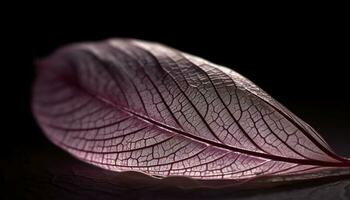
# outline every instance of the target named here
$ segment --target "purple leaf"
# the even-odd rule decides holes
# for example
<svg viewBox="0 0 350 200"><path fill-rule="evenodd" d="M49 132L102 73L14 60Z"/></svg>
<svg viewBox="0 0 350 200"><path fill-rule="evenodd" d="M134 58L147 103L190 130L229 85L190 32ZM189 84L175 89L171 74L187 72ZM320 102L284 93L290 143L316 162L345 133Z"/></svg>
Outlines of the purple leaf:
<svg viewBox="0 0 350 200"><path fill-rule="evenodd" d="M101 42L76 44L61 49L38 64L37 79L34 86L33 109L36 119L46 135L52 142L81 160L114 171L137 171L158 177L171 176L185 176L197 179L233 179L238 180L263 176L269 177L310 173L317 173L324 170L344 169L350 167L350 161L335 154L317 132L254 84L233 70L214 64L202 59L159 44L133 40L114 39Z"/></svg>

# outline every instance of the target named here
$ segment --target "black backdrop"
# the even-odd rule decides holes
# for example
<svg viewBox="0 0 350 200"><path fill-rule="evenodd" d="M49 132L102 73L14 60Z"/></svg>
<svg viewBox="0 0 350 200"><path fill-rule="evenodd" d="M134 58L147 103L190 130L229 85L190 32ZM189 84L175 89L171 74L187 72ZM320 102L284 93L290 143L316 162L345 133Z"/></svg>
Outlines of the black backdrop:
<svg viewBox="0 0 350 200"><path fill-rule="evenodd" d="M341 155L350 157L350 135L349 74L347 70L349 66L349 31L346 26L346 19L339 13L330 15L324 14L298 18L294 15L283 18L277 15L266 18L259 16L249 18L248 13L237 18L229 13L221 18L215 18L210 15L203 19L201 15L191 19L184 17L174 16L170 19L163 14L157 14L150 18L129 13L127 17L115 16L111 15L106 18L96 18L93 14L88 18L82 15L75 18L59 19L50 19L44 15L20 22L20 24L10 23L12 27L5 30L9 32L9 46L6 57L11 61L4 67L10 72L3 74L4 88L3 97L7 102L3 109L8 112L2 133L4 137L2 144L4 154L1 166L2 170L5 174L4 179L21 186L21 178L13 178L19 169L15 165L21 165L38 152L48 151L65 156L70 157L54 147L46 140L33 119L30 109L30 87L35 76L32 61L48 54L58 47L72 42L100 40L115 37L125 37L156 41L204 58L216 63L229 67L245 76L262 88L292 111L311 125L326 139L336 152Z"/></svg>

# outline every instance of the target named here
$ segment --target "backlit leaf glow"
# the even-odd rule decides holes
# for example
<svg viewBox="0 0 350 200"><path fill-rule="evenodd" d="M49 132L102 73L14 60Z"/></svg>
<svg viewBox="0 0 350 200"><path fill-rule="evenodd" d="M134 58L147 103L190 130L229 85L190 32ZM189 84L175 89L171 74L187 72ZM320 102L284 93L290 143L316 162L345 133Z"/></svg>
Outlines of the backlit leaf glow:
<svg viewBox="0 0 350 200"><path fill-rule="evenodd" d="M85 162L114 171L124 171L133 170L160 177L173 176L185 176L197 179L245 179L263 175L272 176L306 173L330 168L350 167L350 161L335 154L317 132L250 81L229 68L219 66L202 59L159 44L135 40L113 39L100 42L75 44L60 49L39 63L36 80L33 89L33 112L45 135L55 144Z"/></svg>

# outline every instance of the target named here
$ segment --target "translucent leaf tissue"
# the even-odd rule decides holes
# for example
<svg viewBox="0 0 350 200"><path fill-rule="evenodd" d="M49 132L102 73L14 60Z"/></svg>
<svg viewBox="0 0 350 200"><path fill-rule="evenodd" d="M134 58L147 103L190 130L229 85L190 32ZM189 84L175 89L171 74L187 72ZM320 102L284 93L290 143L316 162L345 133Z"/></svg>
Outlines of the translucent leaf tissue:
<svg viewBox="0 0 350 200"><path fill-rule="evenodd" d="M316 131L247 79L231 69L211 63L205 60L156 43L127 39L111 39L107 41L75 44L61 48L38 63L36 80L33 89L32 107L35 118L49 140L79 159L112 171L137 171L153 176L161 177L174 176L184 176L196 179L230 179L238 181L262 176L273 177L311 173L329 169L349 169L350 161L335 154Z"/></svg>

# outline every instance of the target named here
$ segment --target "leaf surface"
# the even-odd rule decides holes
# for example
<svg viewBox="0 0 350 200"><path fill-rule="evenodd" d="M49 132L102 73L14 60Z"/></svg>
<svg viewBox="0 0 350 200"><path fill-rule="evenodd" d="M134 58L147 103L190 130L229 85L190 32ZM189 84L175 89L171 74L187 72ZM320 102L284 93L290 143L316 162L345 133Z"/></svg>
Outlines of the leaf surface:
<svg viewBox="0 0 350 200"><path fill-rule="evenodd" d="M33 91L33 112L39 124L48 138L57 145L83 161L114 171L137 171L158 177L173 176L185 176L197 179L233 179L238 180L262 176L274 176L302 174L327 169L350 167L350 161L335 154L316 131L247 79L234 71L160 44L135 40L113 39L100 42L75 44L60 49L38 64L38 72Z"/></svg>

